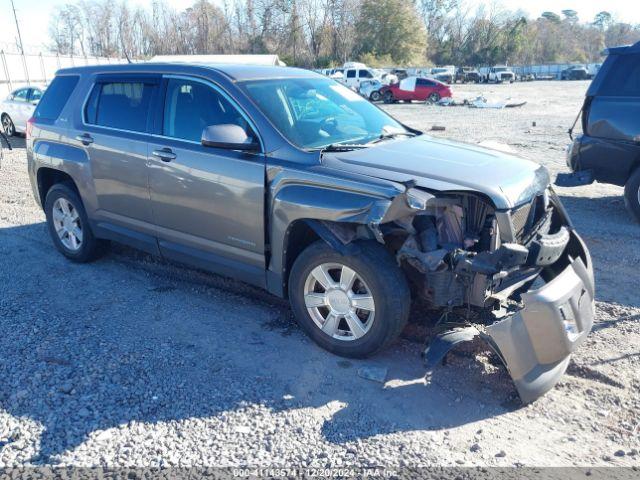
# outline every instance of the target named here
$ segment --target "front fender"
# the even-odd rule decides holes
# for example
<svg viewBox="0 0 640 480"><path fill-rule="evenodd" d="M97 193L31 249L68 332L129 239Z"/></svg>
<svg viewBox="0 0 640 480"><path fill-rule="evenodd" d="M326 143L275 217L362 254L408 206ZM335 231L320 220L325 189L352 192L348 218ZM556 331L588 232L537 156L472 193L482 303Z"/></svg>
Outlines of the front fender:
<svg viewBox="0 0 640 480"><path fill-rule="evenodd" d="M381 223L386 222L410 212L405 197L407 186L391 182L366 182L353 178L342 178L334 176L322 175L318 172L294 172L289 170L278 175L271 180L269 189L270 205L268 231L271 254L267 273L269 290L281 296L283 292L288 235L292 225L301 220L312 220L364 225L374 228Z"/></svg>

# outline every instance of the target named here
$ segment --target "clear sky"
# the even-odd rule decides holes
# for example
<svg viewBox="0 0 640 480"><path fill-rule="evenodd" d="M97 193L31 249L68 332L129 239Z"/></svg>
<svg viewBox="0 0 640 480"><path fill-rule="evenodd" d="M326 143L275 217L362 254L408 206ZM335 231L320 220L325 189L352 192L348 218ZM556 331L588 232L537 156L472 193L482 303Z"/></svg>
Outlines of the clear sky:
<svg viewBox="0 0 640 480"><path fill-rule="evenodd" d="M470 6L482 4L490 5L496 3L512 10L521 9L528 13L530 17L536 18L544 11L553 11L557 13L564 9L572 9L577 11L580 19L584 21L593 19L596 13L606 9L621 21L640 24L640 0L500 0L496 2L479 0L466 0ZM73 0L14 0L24 44L30 50L36 50L48 43L48 26L50 16L55 6L73 2ZM16 43L16 30L11 9L11 0L0 0L0 48L7 49ZM191 5L194 0L166 0L168 4L177 9L183 9ZM126 0L130 4L136 4L149 7L152 0Z"/></svg>

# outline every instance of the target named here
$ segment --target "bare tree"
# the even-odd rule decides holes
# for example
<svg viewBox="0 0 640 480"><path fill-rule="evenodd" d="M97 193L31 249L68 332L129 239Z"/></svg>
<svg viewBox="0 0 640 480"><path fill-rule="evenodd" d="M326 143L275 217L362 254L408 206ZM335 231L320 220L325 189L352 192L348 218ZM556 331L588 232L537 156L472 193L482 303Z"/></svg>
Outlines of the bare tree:
<svg viewBox="0 0 640 480"><path fill-rule="evenodd" d="M197 0L188 8L178 12L161 0L153 0L150 8L134 7L122 0L76 0L56 8L50 20L49 31L52 50L64 54L146 58L159 54L256 53L277 53L289 63L306 66L339 64L362 56L373 63L406 62L478 65L497 62L545 63L550 62L597 61L603 47L640 41L640 26L619 22L606 11L598 13L592 22L582 23L574 10L544 11L535 19L492 5L469 10L461 0L264 0ZM415 54L424 50L425 43L429 45L427 57Z"/></svg>

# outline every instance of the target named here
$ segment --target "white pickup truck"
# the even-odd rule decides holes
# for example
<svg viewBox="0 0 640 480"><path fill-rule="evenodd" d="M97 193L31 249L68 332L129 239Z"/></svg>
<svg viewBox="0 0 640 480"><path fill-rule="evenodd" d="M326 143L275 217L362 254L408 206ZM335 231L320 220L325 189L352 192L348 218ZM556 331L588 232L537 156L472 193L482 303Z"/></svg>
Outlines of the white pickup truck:
<svg viewBox="0 0 640 480"><path fill-rule="evenodd" d="M379 78L375 71L362 63L352 62L348 62L343 65L343 77L340 81L348 87L357 90L363 81L370 81Z"/></svg>
<svg viewBox="0 0 640 480"><path fill-rule="evenodd" d="M515 74L509 67L505 66L497 65L498 66L491 67L481 72L483 76L483 80L487 83L501 83L506 82L513 83L515 80Z"/></svg>

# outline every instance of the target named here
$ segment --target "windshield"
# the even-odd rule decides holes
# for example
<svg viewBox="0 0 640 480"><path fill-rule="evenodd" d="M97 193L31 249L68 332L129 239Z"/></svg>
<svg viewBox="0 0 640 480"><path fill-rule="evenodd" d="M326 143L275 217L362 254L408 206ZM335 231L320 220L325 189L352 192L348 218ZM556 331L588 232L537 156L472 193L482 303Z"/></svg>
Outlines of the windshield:
<svg viewBox="0 0 640 480"><path fill-rule="evenodd" d="M504 72L508 71L508 68L504 67L497 67L499 68L495 68L495 72Z"/></svg>
<svg viewBox="0 0 640 480"><path fill-rule="evenodd" d="M436 74L437 73L443 73L448 71L447 69L443 68L434 68L433 70L432 68L432 73Z"/></svg>
<svg viewBox="0 0 640 480"><path fill-rule="evenodd" d="M392 118L356 93L332 80L323 78L292 78L288 79L248 81L240 85L284 137L302 149L318 149L334 144L365 144L384 135L407 132L405 128Z"/></svg>

